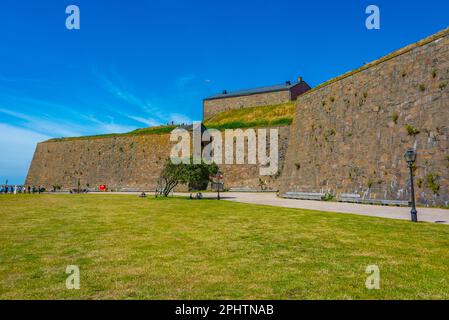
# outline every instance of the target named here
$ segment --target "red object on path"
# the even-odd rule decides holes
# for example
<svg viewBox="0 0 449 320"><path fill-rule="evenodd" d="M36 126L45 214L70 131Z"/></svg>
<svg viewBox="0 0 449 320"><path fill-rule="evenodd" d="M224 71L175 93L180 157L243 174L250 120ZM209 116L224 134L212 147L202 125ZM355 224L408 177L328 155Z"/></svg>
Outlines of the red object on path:
<svg viewBox="0 0 449 320"><path fill-rule="evenodd" d="M100 185L99 188L101 191L106 191L106 185Z"/></svg>

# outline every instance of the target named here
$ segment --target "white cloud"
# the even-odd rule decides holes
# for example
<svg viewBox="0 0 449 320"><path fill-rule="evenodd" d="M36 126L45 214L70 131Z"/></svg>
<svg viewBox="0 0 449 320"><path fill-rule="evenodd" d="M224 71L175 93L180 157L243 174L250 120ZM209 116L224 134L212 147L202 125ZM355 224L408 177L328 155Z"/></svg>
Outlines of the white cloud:
<svg viewBox="0 0 449 320"><path fill-rule="evenodd" d="M193 74L188 74L190 75L186 75L178 77L175 81L175 84L178 90L183 90L193 82L195 81L197 77Z"/></svg>
<svg viewBox="0 0 449 320"><path fill-rule="evenodd" d="M44 80L38 79L26 78L8 77L5 76L0 74L0 81L5 82L24 82L39 83L43 81Z"/></svg>
<svg viewBox="0 0 449 320"><path fill-rule="evenodd" d="M147 98L143 98L139 97L126 88L128 87L124 81L114 69L112 77L110 77L101 73L97 70L93 68L93 74L104 88L115 97L120 99L134 107L138 107L142 114L136 115L131 115L125 114L125 116L133 120L144 124L148 126L154 126L173 121L178 124L183 123L192 123L191 119L187 116L182 114L164 112L164 109L170 109L168 108L160 108L161 103L156 103L161 99L157 97ZM186 87L192 84L197 78L194 74L188 74L190 75L180 76L175 81L175 88L181 93L188 91Z"/></svg>
<svg viewBox="0 0 449 320"><path fill-rule="evenodd" d="M93 69L93 73L103 87L112 94L116 97L130 104L140 108L143 110L146 104L143 100L131 93L122 86L117 84L106 76L102 74L95 69Z"/></svg>
<svg viewBox="0 0 449 320"><path fill-rule="evenodd" d="M23 183L35 150L37 143L43 141L47 140L51 137L25 129L2 123L0 123L0 175L0 183L4 183L7 178L11 184L19 184Z"/></svg>
<svg viewBox="0 0 449 320"><path fill-rule="evenodd" d="M45 116L40 117L36 116L30 116L10 110L0 108L0 112L23 121L21 127L53 137L72 137L96 134L121 133L132 131L138 127L135 126L116 124L113 118L109 117L110 121L102 121L93 116L80 115L80 118L84 120L83 123L79 123L79 119L76 123L69 121L65 121L60 119L52 118Z"/></svg>
<svg viewBox="0 0 449 320"><path fill-rule="evenodd" d="M53 119L46 116L38 117L34 116L30 116L25 114L14 111L8 109L0 108L0 112L7 115L18 119L23 121L23 127L36 131L54 136L79 136L82 132L80 127L63 121L59 119Z"/></svg>
<svg viewBox="0 0 449 320"><path fill-rule="evenodd" d="M154 119L148 118L146 118L138 116L127 115L127 117L131 119L140 123L142 123L148 126L157 126L161 125L161 122Z"/></svg>
<svg viewBox="0 0 449 320"><path fill-rule="evenodd" d="M124 133L129 132L135 129L137 128L134 126L123 125L117 124L115 123L113 118L109 117L110 121L108 122L102 121L93 116L85 116L85 118L91 122L96 124L94 128L95 133L101 134L116 133ZM91 129L92 131L92 127L91 125Z"/></svg>

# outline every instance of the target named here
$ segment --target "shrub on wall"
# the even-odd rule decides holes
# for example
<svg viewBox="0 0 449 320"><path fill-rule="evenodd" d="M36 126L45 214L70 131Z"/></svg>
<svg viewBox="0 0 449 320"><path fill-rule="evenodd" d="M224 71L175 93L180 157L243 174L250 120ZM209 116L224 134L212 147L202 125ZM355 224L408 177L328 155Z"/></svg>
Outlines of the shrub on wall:
<svg viewBox="0 0 449 320"><path fill-rule="evenodd" d="M406 128L408 135L413 136L414 136L420 133L420 130L419 130L412 125L408 124L407 123Z"/></svg>
<svg viewBox="0 0 449 320"><path fill-rule="evenodd" d="M434 69L432 72L432 77L435 79L437 76L437 70Z"/></svg>
<svg viewBox="0 0 449 320"><path fill-rule="evenodd" d="M419 86L420 91L424 92L426 89L426 88L425 84L421 83Z"/></svg>
<svg viewBox="0 0 449 320"><path fill-rule="evenodd" d="M426 178L427 178L427 182L428 186L432 191L434 194L438 195L439 193L440 186L438 182L437 181L439 177L438 175L433 173L429 173Z"/></svg>
<svg viewBox="0 0 449 320"><path fill-rule="evenodd" d="M399 114L397 112L393 112L392 115L392 119L395 124L399 123L398 122Z"/></svg>
<svg viewBox="0 0 449 320"><path fill-rule="evenodd" d="M328 192L326 192L324 197L323 200L326 201L332 201L336 198L335 197L332 193Z"/></svg>
<svg viewBox="0 0 449 320"><path fill-rule="evenodd" d="M423 183L423 179L422 178L418 178L420 179L417 179L417 184L418 188L422 188Z"/></svg>

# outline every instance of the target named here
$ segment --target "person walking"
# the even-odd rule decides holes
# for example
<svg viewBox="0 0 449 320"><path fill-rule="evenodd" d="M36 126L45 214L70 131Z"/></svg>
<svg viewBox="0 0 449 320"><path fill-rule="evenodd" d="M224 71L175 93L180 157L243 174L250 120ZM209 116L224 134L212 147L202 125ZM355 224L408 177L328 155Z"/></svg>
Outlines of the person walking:
<svg viewBox="0 0 449 320"><path fill-rule="evenodd" d="M17 195L18 190L18 186L16 184L14 187L14 192L13 190L14 195Z"/></svg>

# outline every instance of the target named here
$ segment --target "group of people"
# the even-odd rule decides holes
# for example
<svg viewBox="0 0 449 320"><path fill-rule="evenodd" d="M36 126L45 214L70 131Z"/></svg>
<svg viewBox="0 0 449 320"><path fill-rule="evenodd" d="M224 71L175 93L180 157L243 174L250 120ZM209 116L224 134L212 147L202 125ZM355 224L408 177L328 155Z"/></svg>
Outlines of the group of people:
<svg viewBox="0 0 449 320"><path fill-rule="evenodd" d="M2 185L4 186L0 186L0 194L17 194L24 193L22 194L31 193L40 193L45 191L44 189L40 187L36 188L35 186L31 187L32 186L20 186L16 185L12 186L6 185Z"/></svg>

